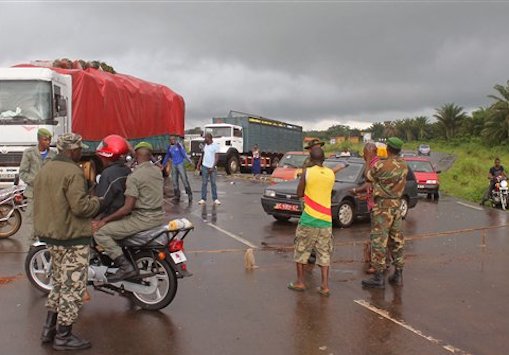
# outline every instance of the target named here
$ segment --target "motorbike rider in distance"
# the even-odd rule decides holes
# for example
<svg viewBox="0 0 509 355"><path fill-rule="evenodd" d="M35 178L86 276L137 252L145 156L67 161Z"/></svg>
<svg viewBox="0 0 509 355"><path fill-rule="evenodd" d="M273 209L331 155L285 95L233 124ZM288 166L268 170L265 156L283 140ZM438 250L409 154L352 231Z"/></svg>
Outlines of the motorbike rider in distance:
<svg viewBox="0 0 509 355"><path fill-rule="evenodd" d="M494 166L490 168L488 176L490 183L488 188L484 195L482 200L480 204L483 205L486 201L490 199L491 195L492 192L495 187L495 185L497 182L497 178L506 178L504 167L502 166L499 158L494 159Z"/></svg>
<svg viewBox="0 0 509 355"><path fill-rule="evenodd" d="M164 220L163 201L163 179L160 169L151 163L153 149L151 144L146 142L140 142L134 148L138 165L134 171L126 178L125 203L119 210L93 223L95 233L94 238L97 243L114 262L118 269L116 273L107 277L109 283L115 283L136 275L136 270L129 260L125 257L121 248L116 242L143 231L162 225Z"/></svg>
<svg viewBox="0 0 509 355"><path fill-rule="evenodd" d="M112 214L122 207L125 202L125 198L124 194L126 186L126 180L131 171L125 164L125 157L129 151L129 146L126 140L122 137L118 135L109 135L102 140L96 150L96 154L102 162L104 169L96 186L94 194L99 197L104 197L103 207L96 219L100 219L104 217Z"/></svg>

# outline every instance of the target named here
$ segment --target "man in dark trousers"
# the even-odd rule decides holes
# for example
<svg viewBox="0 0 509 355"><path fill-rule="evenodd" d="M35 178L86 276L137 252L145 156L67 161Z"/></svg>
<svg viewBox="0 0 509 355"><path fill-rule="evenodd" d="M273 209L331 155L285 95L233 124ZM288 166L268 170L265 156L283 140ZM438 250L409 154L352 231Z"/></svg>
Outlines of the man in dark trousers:
<svg viewBox="0 0 509 355"><path fill-rule="evenodd" d="M88 196L86 189L86 181L82 170L77 164L80 160L83 146L81 136L69 133L59 137L57 143L58 155L43 166L34 181L34 235L47 244L51 256L52 286L46 305L48 312L41 338L42 343L52 343L55 350L77 350L90 348L91 343L72 334L72 327L78 318L78 314L87 285L90 245L92 234L92 217L96 215L101 206L100 198Z"/></svg>
<svg viewBox="0 0 509 355"><path fill-rule="evenodd" d="M171 176L173 185L174 193L174 200L179 202L180 198L180 192L179 179L183 179L182 180L189 202L192 202L193 197L192 192L185 167L185 162L188 161L191 165L192 162L181 143L177 141L175 137L171 135L170 140L170 144L167 149L167 152L163 160L162 165L166 168L167 164L171 161Z"/></svg>

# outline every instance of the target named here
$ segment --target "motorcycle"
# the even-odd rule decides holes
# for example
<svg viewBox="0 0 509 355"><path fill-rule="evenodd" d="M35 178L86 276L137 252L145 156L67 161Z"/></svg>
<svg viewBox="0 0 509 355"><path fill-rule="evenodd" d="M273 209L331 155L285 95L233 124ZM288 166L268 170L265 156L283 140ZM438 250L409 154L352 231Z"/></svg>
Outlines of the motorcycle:
<svg viewBox="0 0 509 355"><path fill-rule="evenodd" d="M497 177L494 188L491 192L491 200L493 205L496 206L500 205L503 210L507 210L509 199L509 188L507 180L505 177Z"/></svg>
<svg viewBox="0 0 509 355"><path fill-rule="evenodd" d="M194 228L187 219L172 220L166 225L135 234L123 240L119 243L127 259L131 261L137 272L137 276L114 283L108 283L107 275L113 274L118 270L114 265L112 260L98 248L96 244L92 241L88 272L88 285L94 286L94 289L112 295L118 294L129 298L142 309L156 311L168 306L173 300L177 292L178 280L192 275L187 269L186 263L187 259L184 253L184 239ZM32 245L25 261L25 271L29 281L35 288L45 293L49 293L52 287L51 282L51 260L49 251L45 243L38 241Z"/></svg>
<svg viewBox="0 0 509 355"><path fill-rule="evenodd" d="M18 232L22 223L22 217L21 212L26 210L27 206L27 199L23 194L26 187L25 185L19 185L19 178L15 178L14 186L0 190L0 239L8 238Z"/></svg>

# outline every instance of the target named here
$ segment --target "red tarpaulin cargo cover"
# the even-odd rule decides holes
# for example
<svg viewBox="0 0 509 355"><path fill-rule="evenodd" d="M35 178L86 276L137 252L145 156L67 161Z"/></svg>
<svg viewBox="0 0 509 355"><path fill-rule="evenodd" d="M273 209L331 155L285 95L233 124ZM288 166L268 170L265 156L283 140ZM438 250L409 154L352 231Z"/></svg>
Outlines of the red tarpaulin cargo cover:
<svg viewBox="0 0 509 355"><path fill-rule="evenodd" d="M85 141L98 141L110 134L118 134L129 139L138 139L164 135L184 135L184 119L185 105L182 97L165 86L149 82L124 74L113 74L92 68L86 69L72 69L50 68L58 73L72 75L72 131L81 134ZM15 67L35 67L32 65L18 65Z"/></svg>

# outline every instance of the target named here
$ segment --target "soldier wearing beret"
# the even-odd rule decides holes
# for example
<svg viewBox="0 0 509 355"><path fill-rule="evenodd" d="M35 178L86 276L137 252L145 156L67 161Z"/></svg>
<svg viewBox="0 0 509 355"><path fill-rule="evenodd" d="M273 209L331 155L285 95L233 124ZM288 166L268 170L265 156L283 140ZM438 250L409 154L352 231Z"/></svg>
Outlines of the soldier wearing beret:
<svg viewBox="0 0 509 355"><path fill-rule="evenodd" d="M86 189L86 181L82 170L77 164L80 160L83 146L81 136L69 132L59 137L57 142L58 156L44 164L34 180L34 233L41 241L46 243L51 257L51 276L52 288L46 304L48 311L41 338L42 343L53 343L54 350L76 350L90 348L90 343L72 334L72 327L78 317L78 313L82 305L87 284L90 244L92 236L92 219L98 212L101 206L100 198L89 196Z"/></svg>
<svg viewBox="0 0 509 355"><path fill-rule="evenodd" d="M19 172L20 179L27 185L24 194L27 198L28 202L25 221L28 226L33 238L33 200L34 194L33 189L33 185L35 177L45 162L56 157L56 152L50 149L50 146L52 135L50 131L44 128L40 128L37 132L38 145L28 148L24 151L20 165Z"/></svg>
<svg viewBox="0 0 509 355"><path fill-rule="evenodd" d="M126 258L117 242L139 232L160 226L164 222L163 201L163 179L160 169L152 163L152 144L145 142L140 142L134 148L138 165L132 174L126 178L125 202L123 206L115 212L94 223L94 228L96 232L94 236L96 242L114 262L118 269L116 273L107 276L109 283L115 283L136 275L135 267Z"/></svg>
<svg viewBox="0 0 509 355"><path fill-rule="evenodd" d="M401 200L405 187L408 170L407 164L399 157L403 143L399 138L392 137L387 140L388 157L375 163L366 173L367 180L371 182L373 190L374 204L371 217L371 262L376 271L372 278L362 281L363 287L376 288L385 288L384 272L386 268L386 250L388 245L392 254L395 271L389 278L389 282L396 285L402 285L402 271L404 264L403 250L404 246L404 238L401 232Z"/></svg>

